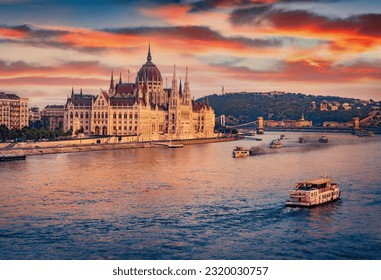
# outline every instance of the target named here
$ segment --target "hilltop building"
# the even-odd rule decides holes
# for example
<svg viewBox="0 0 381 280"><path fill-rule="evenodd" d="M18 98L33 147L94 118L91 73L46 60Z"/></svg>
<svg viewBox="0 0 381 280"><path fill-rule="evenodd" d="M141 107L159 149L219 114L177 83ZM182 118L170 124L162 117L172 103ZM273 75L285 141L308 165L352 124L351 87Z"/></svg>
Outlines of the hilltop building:
<svg viewBox="0 0 381 280"><path fill-rule="evenodd" d="M15 94L0 92L0 125L6 125L8 129L21 129L26 126L28 126L28 98L21 98Z"/></svg>
<svg viewBox="0 0 381 280"><path fill-rule="evenodd" d="M123 83L120 75L119 81L115 83L113 73L111 73L110 85L108 91L101 89L97 96L85 94L81 90L79 94L75 94L73 90L65 105L64 114L64 130L92 135L138 136L138 141L205 138L214 136L215 115L213 110L207 103L196 103L192 99L188 77L188 70L186 69L184 85L177 78L175 65L174 68L171 88L164 88L161 72L152 61L150 47L148 47L147 62L139 69L134 83Z"/></svg>

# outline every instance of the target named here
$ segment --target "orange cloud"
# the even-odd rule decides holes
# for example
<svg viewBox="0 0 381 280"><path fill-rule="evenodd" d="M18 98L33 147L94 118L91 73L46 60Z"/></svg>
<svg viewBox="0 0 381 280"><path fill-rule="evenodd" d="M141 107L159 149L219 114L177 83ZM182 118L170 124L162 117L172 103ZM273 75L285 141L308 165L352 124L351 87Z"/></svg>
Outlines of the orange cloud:
<svg viewBox="0 0 381 280"><path fill-rule="evenodd" d="M15 39L19 38L23 38L27 36L27 32L26 32L23 30L21 30L13 28L1 27L0 25L0 37Z"/></svg>
<svg viewBox="0 0 381 280"><path fill-rule="evenodd" d="M381 14L366 14L353 16L346 18L333 18L302 10L285 10L275 9L271 6L264 6L262 7L254 7L236 10L231 14L230 21L237 29L241 28L274 35L293 36L324 39L331 41L330 47L333 52L340 52L357 53L372 50L380 47L381 41Z"/></svg>
<svg viewBox="0 0 381 280"><path fill-rule="evenodd" d="M330 61L310 61L302 60L300 61L285 61L282 68L277 71L254 71L244 67L229 67L216 65L216 71L221 71L225 73L227 79L237 79L253 81L265 81L269 82L274 81L299 82L303 83L314 82L314 83L319 82L328 83L332 82L337 83L350 83L367 79L370 80L381 81L381 68L378 64L374 64L363 62L358 62L350 66L341 65L333 66Z"/></svg>

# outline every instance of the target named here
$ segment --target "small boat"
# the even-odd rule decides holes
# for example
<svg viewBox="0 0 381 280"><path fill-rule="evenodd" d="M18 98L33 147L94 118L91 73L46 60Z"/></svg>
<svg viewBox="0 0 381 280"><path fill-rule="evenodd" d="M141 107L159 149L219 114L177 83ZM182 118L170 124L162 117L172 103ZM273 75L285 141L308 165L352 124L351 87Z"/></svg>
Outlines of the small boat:
<svg viewBox="0 0 381 280"><path fill-rule="evenodd" d="M251 137L256 135L257 134L253 131L249 131L251 132L248 132L244 134L246 138L251 138Z"/></svg>
<svg viewBox="0 0 381 280"><path fill-rule="evenodd" d="M305 141L304 137L299 137L298 143L299 142L300 143L304 143Z"/></svg>
<svg viewBox="0 0 381 280"><path fill-rule="evenodd" d="M288 207L312 207L336 201L340 198L341 192L339 188L337 183L332 182L331 178L325 177L319 179L304 181L297 184L295 189L289 191L290 198L286 201L285 206Z"/></svg>
<svg viewBox="0 0 381 280"><path fill-rule="evenodd" d="M359 137L369 137L374 136L374 132L372 131L367 131L363 130L358 132L355 134Z"/></svg>
<svg viewBox="0 0 381 280"><path fill-rule="evenodd" d="M255 138L256 141L262 141L262 138Z"/></svg>
<svg viewBox="0 0 381 280"><path fill-rule="evenodd" d="M183 144L170 144L166 147L171 148L183 148Z"/></svg>
<svg viewBox="0 0 381 280"><path fill-rule="evenodd" d="M0 162L11 161L20 160L24 160L26 159L26 155L15 155L11 156L0 156Z"/></svg>
<svg viewBox="0 0 381 280"><path fill-rule="evenodd" d="M232 155L234 158L250 156L251 154L251 153L249 149L238 146L236 146L233 150Z"/></svg>
<svg viewBox="0 0 381 280"><path fill-rule="evenodd" d="M320 143L328 143L328 138L325 136L321 136L318 141Z"/></svg>
<svg viewBox="0 0 381 280"><path fill-rule="evenodd" d="M264 134L264 129L260 128L257 129L257 134Z"/></svg>
<svg viewBox="0 0 381 280"><path fill-rule="evenodd" d="M285 135L283 134L281 135L280 136L280 140L284 140L285 139Z"/></svg>
<svg viewBox="0 0 381 280"><path fill-rule="evenodd" d="M275 139L277 140L273 140L270 144L269 147L272 148L282 148L283 146L279 139Z"/></svg>

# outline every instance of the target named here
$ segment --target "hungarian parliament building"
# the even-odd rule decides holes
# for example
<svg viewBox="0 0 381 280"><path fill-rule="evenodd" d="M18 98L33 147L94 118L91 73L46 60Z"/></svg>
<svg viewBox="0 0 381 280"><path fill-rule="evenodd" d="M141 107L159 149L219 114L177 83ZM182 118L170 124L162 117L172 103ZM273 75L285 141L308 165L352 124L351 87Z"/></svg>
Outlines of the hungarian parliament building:
<svg viewBox="0 0 381 280"><path fill-rule="evenodd" d="M163 79L159 70L153 62L149 45L148 50L147 61L139 70L134 83L123 83L121 77L118 82L114 82L114 77L112 72L108 91L100 90L97 96L86 94L81 91L75 94L73 89L71 95L67 100L64 110L64 130L89 135L137 136L138 141L207 138L214 137L215 116L214 111L206 102L195 102L191 95L187 68L186 71L184 84L178 82L176 75L176 66L174 68L171 88L163 88Z"/></svg>

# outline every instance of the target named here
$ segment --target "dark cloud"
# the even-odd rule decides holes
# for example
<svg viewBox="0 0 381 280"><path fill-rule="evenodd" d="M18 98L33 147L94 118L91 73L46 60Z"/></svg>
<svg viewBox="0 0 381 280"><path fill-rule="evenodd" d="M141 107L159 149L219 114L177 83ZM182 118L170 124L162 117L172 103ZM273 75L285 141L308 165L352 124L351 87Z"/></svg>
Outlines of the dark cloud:
<svg viewBox="0 0 381 280"><path fill-rule="evenodd" d="M230 37L226 37L208 27L204 26L173 26L171 27L152 27L130 28L109 29L105 29L105 31L115 33L129 35L133 34L134 35L163 36L161 37L177 38L185 40L194 40L206 42L211 41L217 41L223 43L239 43L246 46L251 47L257 47L259 48L281 46L281 40L275 39L253 39L245 37L240 36Z"/></svg>
<svg viewBox="0 0 381 280"><path fill-rule="evenodd" d="M258 18L258 17L264 14L269 12L272 8L274 6L270 5L262 5L264 6L245 8L247 9L237 9L232 12L230 16L230 20L232 24L237 25L242 25L252 23L258 23L256 22Z"/></svg>
<svg viewBox="0 0 381 280"><path fill-rule="evenodd" d="M191 3L191 8L189 12L200 12L213 9L219 7L234 7L232 8L246 6L250 8L265 6L278 3L297 3L306 2L304 3L311 2L336 2L339 0L275 0L271 1L259 0L202 0Z"/></svg>
<svg viewBox="0 0 381 280"><path fill-rule="evenodd" d="M234 25L265 26L269 26L280 29L293 30L305 29L324 32L325 31L339 31L353 32L353 34L361 34L375 36L381 35L381 14L364 14L352 16L345 18L328 17L304 10L290 10L274 9L273 6L265 6L261 7L253 7L245 9L238 9L233 12L230 17L230 21Z"/></svg>

